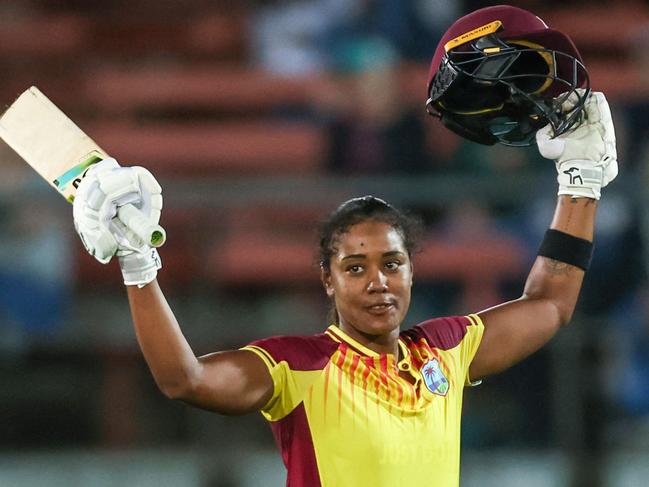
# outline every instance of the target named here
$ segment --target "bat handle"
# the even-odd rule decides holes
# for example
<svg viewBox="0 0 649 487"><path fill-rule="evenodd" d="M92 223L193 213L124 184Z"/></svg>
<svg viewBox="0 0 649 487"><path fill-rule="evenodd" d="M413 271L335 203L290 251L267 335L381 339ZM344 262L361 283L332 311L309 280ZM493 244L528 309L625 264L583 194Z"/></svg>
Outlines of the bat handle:
<svg viewBox="0 0 649 487"><path fill-rule="evenodd" d="M160 225L152 224L133 204L128 204L123 206L119 207L117 214L122 223L136 234L142 240L153 247L160 247L166 242L166 232Z"/></svg>

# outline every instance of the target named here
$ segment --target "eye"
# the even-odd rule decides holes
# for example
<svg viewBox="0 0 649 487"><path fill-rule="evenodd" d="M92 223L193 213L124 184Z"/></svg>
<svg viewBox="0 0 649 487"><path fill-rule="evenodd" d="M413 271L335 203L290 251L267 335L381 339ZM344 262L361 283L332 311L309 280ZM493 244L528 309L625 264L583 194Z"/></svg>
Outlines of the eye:
<svg viewBox="0 0 649 487"><path fill-rule="evenodd" d="M390 262L386 262L385 265L386 269L393 271L398 270L398 269L401 264L401 262L399 261L388 261Z"/></svg>
<svg viewBox="0 0 649 487"><path fill-rule="evenodd" d="M363 266L359 264L351 264L353 265L349 265L346 269L346 271L352 274L358 274L362 272L363 270Z"/></svg>

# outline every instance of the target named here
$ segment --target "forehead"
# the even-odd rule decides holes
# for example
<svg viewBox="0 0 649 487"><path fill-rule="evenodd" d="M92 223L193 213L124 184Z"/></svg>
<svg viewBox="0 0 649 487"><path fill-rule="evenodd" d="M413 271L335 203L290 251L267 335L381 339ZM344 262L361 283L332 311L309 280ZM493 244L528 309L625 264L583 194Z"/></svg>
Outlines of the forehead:
<svg viewBox="0 0 649 487"><path fill-rule="evenodd" d="M369 220L351 226L347 231L338 237L337 252L337 257L342 259L345 255L356 254L368 254L374 252L378 252L382 253L396 251L407 253L405 247L402 236L391 224L379 221Z"/></svg>

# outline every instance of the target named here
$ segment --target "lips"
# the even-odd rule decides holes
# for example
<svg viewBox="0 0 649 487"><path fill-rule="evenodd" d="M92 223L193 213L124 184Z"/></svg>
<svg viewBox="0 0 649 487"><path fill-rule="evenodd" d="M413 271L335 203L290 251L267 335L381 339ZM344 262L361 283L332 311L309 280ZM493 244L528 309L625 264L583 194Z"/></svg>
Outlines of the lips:
<svg viewBox="0 0 649 487"><path fill-rule="evenodd" d="M396 307L396 301L382 301L365 306L367 311L373 314L383 314L388 312L392 310Z"/></svg>

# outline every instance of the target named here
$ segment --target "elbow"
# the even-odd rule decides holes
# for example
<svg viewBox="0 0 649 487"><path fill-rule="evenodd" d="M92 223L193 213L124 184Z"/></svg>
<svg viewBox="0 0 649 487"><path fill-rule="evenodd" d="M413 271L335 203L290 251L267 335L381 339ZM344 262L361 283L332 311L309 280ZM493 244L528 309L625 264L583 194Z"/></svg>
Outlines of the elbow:
<svg viewBox="0 0 649 487"><path fill-rule="evenodd" d="M174 400L189 401L194 395L196 389L195 385L195 381L192 380L190 376L186 374L184 374L171 378L156 378L156 383L160 391L166 398Z"/></svg>
<svg viewBox="0 0 649 487"><path fill-rule="evenodd" d="M555 309L557 320L559 327L563 327L571 322L576 306L576 299L568 299L564 297L560 298L550 299L550 302Z"/></svg>
<svg viewBox="0 0 649 487"><path fill-rule="evenodd" d="M567 305L566 303L550 301L550 305L553 307L554 311L555 318L558 328L561 328L569 324L572 319L574 313L575 305Z"/></svg>
<svg viewBox="0 0 649 487"><path fill-rule="evenodd" d="M572 321L572 316L575 312L575 308L576 307L572 306L568 309L566 309L562 311L561 317L559 321L559 325L563 327Z"/></svg>
<svg viewBox="0 0 649 487"><path fill-rule="evenodd" d="M558 322L560 328L563 327L571 322L573 314L573 310L566 311L564 310L565 311L559 313L559 317Z"/></svg>
<svg viewBox="0 0 649 487"><path fill-rule="evenodd" d="M539 316L544 316L552 322L557 329L561 328L570 323L574 313L575 307L575 303L565 301L560 299L542 298L535 298L524 293L522 299L526 301L532 301L540 305L540 308L536 308Z"/></svg>
<svg viewBox="0 0 649 487"><path fill-rule="evenodd" d="M185 400L190 395L187 387L183 385L179 384L171 383L170 384L164 383L165 384L158 383L158 387L160 391L166 398L174 400Z"/></svg>

